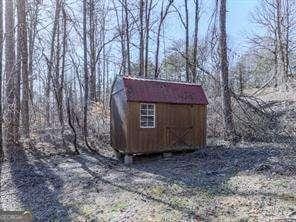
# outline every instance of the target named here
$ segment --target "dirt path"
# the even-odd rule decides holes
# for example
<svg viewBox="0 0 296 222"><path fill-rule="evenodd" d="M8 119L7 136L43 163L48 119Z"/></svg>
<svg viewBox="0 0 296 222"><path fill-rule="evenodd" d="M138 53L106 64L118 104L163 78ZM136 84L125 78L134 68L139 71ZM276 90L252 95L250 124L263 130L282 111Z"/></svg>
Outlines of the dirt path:
<svg viewBox="0 0 296 222"><path fill-rule="evenodd" d="M197 219L202 221L219 220L267 221L271 219L291 218L296 215L296 161L295 148L268 144L253 146L247 144L234 147L210 147L195 153L187 154L180 154L167 158L140 158L133 166L124 166L108 156L102 156L84 153L79 156L54 156L46 158L41 158L23 153L22 161L15 163L5 162L2 167L2 172L0 197L2 209L7 210L22 210L27 209L32 212L36 221L56 220L61 221L84 221L94 219L94 221L189 221Z"/></svg>

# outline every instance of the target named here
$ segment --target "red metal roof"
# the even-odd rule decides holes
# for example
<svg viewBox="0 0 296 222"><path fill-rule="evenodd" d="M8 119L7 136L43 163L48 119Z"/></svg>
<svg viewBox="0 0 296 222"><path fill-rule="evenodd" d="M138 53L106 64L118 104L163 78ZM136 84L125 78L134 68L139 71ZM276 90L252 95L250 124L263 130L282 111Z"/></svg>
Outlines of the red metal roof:
<svg viewBox="0 0 296 222"><path fill-rule="evenodd" d="M140 79L128 77L123 77L123 80L128 101L149 102L153 102L183 104L200 104L204 105L208 104L207 99L202 87L200 85L185 83L169 82L160 80L144 79Z"/></svg>

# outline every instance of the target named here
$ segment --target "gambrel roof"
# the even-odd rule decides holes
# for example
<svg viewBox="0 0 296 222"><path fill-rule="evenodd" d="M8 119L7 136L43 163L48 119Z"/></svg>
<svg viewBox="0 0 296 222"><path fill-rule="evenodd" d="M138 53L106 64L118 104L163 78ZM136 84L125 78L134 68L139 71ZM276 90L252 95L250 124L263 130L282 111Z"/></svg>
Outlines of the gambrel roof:
<svg viewBox="0 0 296 222"><path fill-rule="evenodd" d="M184 104L192 104L207 105L208 103L207 99L202 86L195 84L191 83L173 82L161 80L149 79L144 79L129 77L123 77L124 88L125 88L127 99L128 101L141 102L165 103Z"/></svg>

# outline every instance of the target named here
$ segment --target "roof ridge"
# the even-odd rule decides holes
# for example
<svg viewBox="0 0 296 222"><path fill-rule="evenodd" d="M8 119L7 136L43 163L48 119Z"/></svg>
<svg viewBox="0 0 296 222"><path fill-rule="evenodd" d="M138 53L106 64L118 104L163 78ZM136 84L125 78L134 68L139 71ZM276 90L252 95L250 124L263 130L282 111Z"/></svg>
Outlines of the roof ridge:
<svg viewBox="0 0 296 222"><path fill-rule="evenodd" d="M185 85L200 86L201 88L201 84L193 83L186 82L182 81L175 81L163 79L157 79L147 78L128 76L123 76L124 79L128 79L141 81L145 81L160 82L168 83L181 84Z"/></svg>

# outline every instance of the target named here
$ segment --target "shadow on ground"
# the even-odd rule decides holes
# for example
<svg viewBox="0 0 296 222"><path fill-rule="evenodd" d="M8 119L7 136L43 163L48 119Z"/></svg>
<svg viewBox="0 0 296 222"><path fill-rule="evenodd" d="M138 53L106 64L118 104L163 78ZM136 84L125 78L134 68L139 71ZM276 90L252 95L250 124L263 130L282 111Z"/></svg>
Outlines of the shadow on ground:
<svg viewBox="0 0 296 222"><path fill-rule="evenodd" d="M59 193L63 185L63 181L52 169L46 159L42 159L38 158L39 153L38 150L34 150L34 158L28 158L26 153L22 147L16 147L12 148L8 148L8 156L12 183L17 191L17 195L22 205L22 210L28 210L32 212L34 219L39 221L41 218L55 220L62 218L67 221L68 217L67 210L59 200Z"/></svg>
<svg viewBox="0 0 296 222"><path fill-rule="evenodd" d="M265 192L242 192L240 191L235 193L227 188L227 181L241 172L246 172L269 175L272 170L280 176L296 176L296 166L288 162L281 162L282 157L296 157L296 149L284 149L277 146L263 145L261 146L241 146L237 147L211 146L192 153L183 154L179 153L167 158L151 157L138 157L133 165L126 166L114 159L106 156L84 152L80 155L76 156L71 155L62 157L56 162L51 162L51 158L39 158L43 155L33 147L29 155L33 155L32 159L28 157L25 151L21 148L17 149L18 156L17 160L12 151L10 161L12 181L18 192L18 196L24 209L28 209L32 211L34 216L38 219L50 218L51 220L62 219L66 221L71 219L70 211L79 213L79 211L73 207L67 206L60 201L59 197L63 192L63 187L65 184L65 179L58 174L60 169L55 169L55 165L68 160L79 164L74 165L83 173L78 174L78 179L89 185L89 188L80 192L88 192L91 187L95 188L100 184L116 188L120 191L126 191L142 197L142 199L161 204L170 209L174 209L186 215L190 218L196 218L196 213L194 209L171 201L166 198L154 195L147 191L150 186L154 186L160 182L166 186L178 185L186 190L186 194L179 194L191 196L198 195L197 192L201 191L210 195L230 195L235 194L248 197L254 195L259 195L277 198L296 198L293 196L283 196L273 193ZM280 172L274 171L273 166L269 159L279 159L278 163L282 164L285 168ZM136 181L144 181L141 185ZM70 167L68 174L72 172ZM140 180L143 178L152 180ZM67 179L67 183L72 180ZM79 187L76 189L83 189Z"/></svg>

